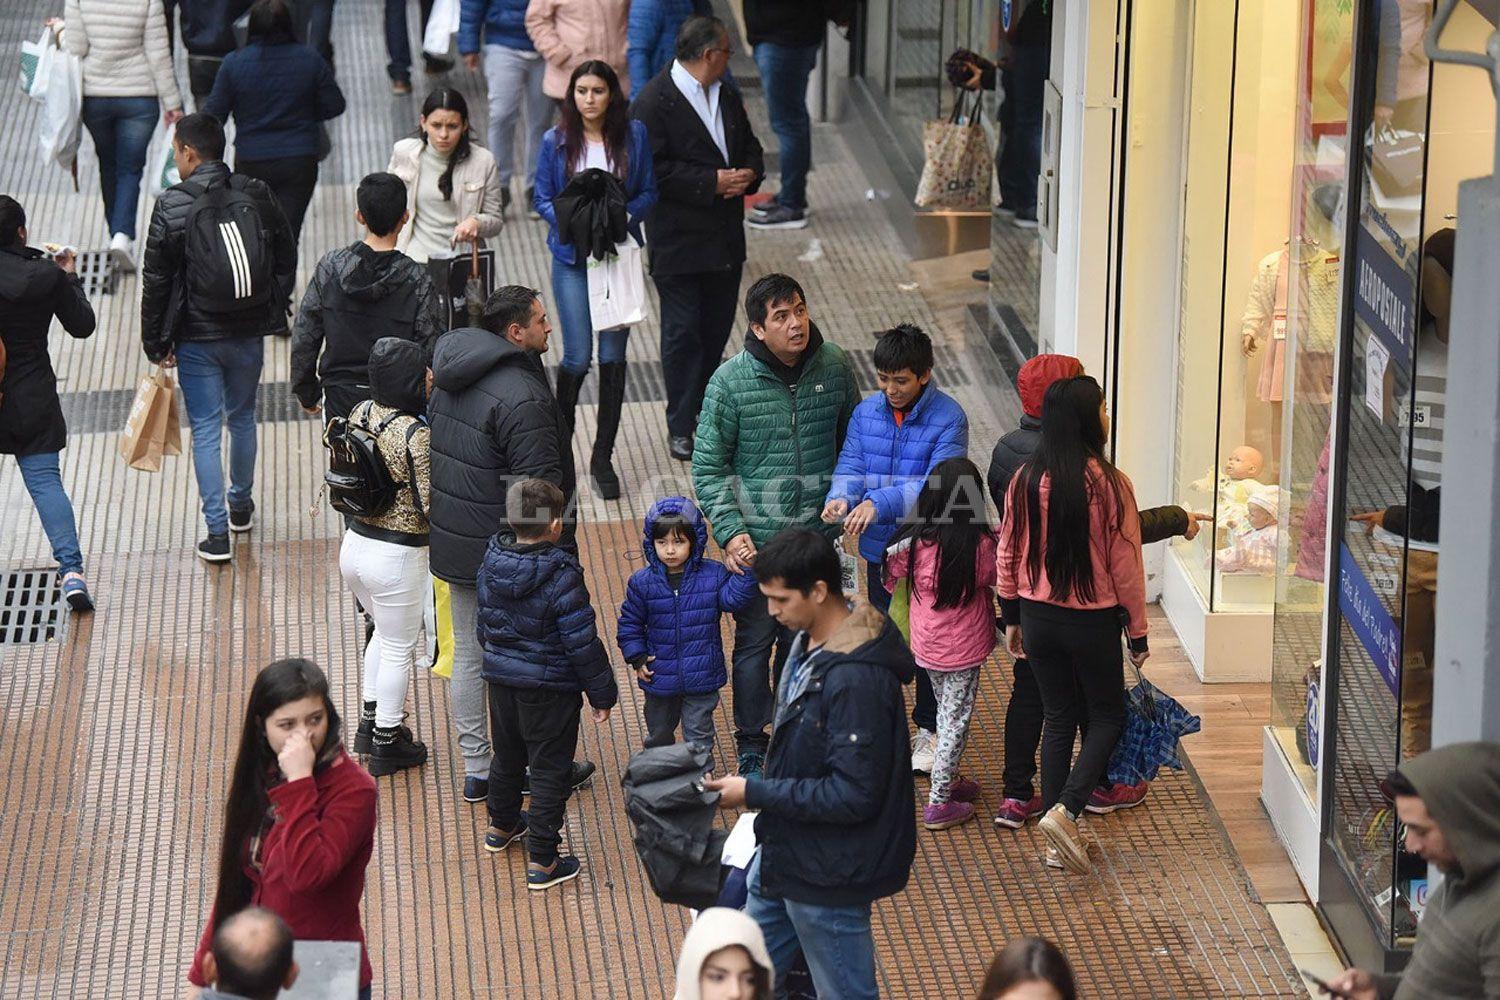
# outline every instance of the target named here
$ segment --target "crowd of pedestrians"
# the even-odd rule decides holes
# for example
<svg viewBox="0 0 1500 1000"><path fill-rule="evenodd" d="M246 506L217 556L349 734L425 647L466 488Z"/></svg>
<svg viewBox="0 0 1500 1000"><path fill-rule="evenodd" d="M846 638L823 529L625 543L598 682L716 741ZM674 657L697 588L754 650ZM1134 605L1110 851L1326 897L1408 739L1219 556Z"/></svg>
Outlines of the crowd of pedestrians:
<svg viewBox="0 0 1500 1000"><path fill-rule="evenodd" d="M970 421L941 385L929 336L905 322L881 333L872 355L878 383L867 396L846 351L822 335L802 284L787 274L757 275L741 298L747 199L765 179L762 149L727 69L732 48L726 26L695 2L463 0L458 52L489 76L489 149L477 140L462 93L439 85L424 98L416 133L395 143L386 171L365 175L354 198L360 239L323 255L299 299L294 290L298 236L318 174L325 122L344 112L322 4L300 29L284 0L248 4L248 45L235 51L195 21L192 89L203 110L182 116L160 1L68 0L69 16L92 26L67 37L85 65L84 116L99 151L112 248L129 257L145 146L159 110L171 121L177 182L155 201L141 264L143 350L151 362L179 371L206 534L196 551L208 563L234 559L230 534L254 529L255 409L267 335L292 334L292 392L305 412L323 417L331 502L345 515L339 569L367 621L359 719L349 744L324 671L308 659L278 659L254 678L231 771L213 902L187 977L209 995L270 996L296 980L293 938L359 942L361 998L373 992L360 909L376 828L377 779L425 764L431 753L406 724L409 681L425 633L436 629L451 660L450 709L465 801L487 805L486 852L525 842L525 888L543 891L575 878L585 863L564 842L569 798L596 770L578 755L581 710L602 726L617 706L622 666L642 689L646 748L685 741L715 760L715 716L726 684L732 704L734 766L702 780L723 807L757 812L743 909L709 908L688 933L677 969L678 998L779 996L795 967L827 998L879 995L871 906L907 886L917 849L916 774L928 775L920 826L932 836L973 819L982 788L961 767L984 672L1001 644L1011 662L1000 830L1038 819L1048 867L1087 875L1093 841L1082 817L1142 804L1147 785L1111 785L1105 771L1125 721L1124 659L1147 659L1143 543L1196 532L1203 517L1173 506L1138 512L1129 478L1109 462L1106 396L1075 358L1040 355L1017 378L1025 417L996 443L986 475L970 460ZM624 487L611 461L625 397L628 326L594 328L585 258L571 219L584 174L618 194L628 237L646 249L659 303L668 454L690 464L694 496L651 497L642 528L643 565L626 583L611 657L577 549L576 406L597 349L599 409L587 473L599 498L617 500ZM15 454L50 541L69 605L91 608L74 518L57 466L66 435L45 336L54 316L76 338L95 326L68 253L28 249L25 209L0 196L0 300L7 306L0 452ZM781 150L781 187L747 222L753 228L805 227L811 146L804 95L825 20L817 5L746 0L745 16ZM446 297L423 264L498 235L510 206L518 157L530 166L524 201L545 222L562 356L554 384L543 366L553 326L537 290L505 283L476 303L470 324L449 328ZM1458 875L1440 907L1452 926L1493 914L1492 894L1465 881L1488 873L1484 820L1419 757L1393 778L1394 798L1433 862ZM1071 998L1078 992L1066 959L1048 942L1024 938L995 956L979 996ZM1455 931L1412 968L1459 983L1450 961L1489 946ZM404 4L386 7L393 86L410 90ZM1494 800L1494 760L1476 751L1464 762L1476 797ZM1349 995L1374 995L1384 981L1353 969L1339 981ZM722 358L741 303L747 323L741 346ZM236 123L235 169L226 164L225 120ZM733 615L733 645L725 652L722 615Z"/></svg>

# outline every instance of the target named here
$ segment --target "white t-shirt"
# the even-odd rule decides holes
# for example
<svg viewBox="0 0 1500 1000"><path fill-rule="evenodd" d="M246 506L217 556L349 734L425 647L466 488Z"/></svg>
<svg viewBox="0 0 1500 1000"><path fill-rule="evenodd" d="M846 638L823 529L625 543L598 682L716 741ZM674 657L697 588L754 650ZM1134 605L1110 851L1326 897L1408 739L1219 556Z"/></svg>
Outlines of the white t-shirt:
<svg viewBox="0 0 1500 1000"><path fill-rule="evenodd" d="M589 169L599 169L607 171L611 170L608 155L604 142L587 141L580 157L580 162L577 173Z"/></svg>

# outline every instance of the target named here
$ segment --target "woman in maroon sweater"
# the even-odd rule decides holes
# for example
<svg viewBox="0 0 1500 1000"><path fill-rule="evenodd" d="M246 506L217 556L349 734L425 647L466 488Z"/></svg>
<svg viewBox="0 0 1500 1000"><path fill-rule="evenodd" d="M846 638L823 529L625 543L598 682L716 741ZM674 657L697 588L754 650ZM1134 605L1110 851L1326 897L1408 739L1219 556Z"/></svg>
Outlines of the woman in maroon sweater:
<svg viewBox="0 0 1500 1000"><path fill-rule="evenodd" d="M284 659L263 668L252 688L228 798L215 901L188 974L193 985L205 986L200 960L210 947L216 921L253 904L281 915L298 939L354 941L361 943L361 1000L370 998L372 975L359 914L376 821L376 782L346 754L341 741L340 719L330 698L328 681L318 665L304 659Z"/></svg>

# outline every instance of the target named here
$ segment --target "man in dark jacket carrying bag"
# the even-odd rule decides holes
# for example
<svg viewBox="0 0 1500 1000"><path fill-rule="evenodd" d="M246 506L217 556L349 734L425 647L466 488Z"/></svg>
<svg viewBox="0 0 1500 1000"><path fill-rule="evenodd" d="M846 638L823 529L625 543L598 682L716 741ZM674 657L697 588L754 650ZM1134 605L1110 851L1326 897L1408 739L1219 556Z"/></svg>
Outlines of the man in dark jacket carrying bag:
<svg viewBox="0 0 1500 1000"><path fill-rule="evenodd" d="M777 693L773 731L763 773L749 778L731 776L705 782L705 788L721 792L721 805L759 810L755 831L761 848L748 873L749 897L746 910L762 928L780 985L800 945L820 996L860 1000L879 996L870 923L872 902L904 889L915 854L913 791L902 684L912 679L916 666L896 626L862 599L851 606L841 591L840 561L832 542L819 532L801 527L785 529L759 550L755 574L773 614L782 625L797 632Z"/></svg>
<svg viewBox="0 0 1500 1000"><path fill-rule="evenodd" d="M173 142L174 160L183 180L157 199L150 222L142 270L142 342L147 359L167 367L177 366L192 439L193 463L208 533L196 551L207 562L228 562L232 557L228 531L247 532L253 525L253 477L257 449L255 404L267 335L286 332L288 304L296 267L296 246L289 225L272 191L261 181L232 173L222 159L225 149L224 129L214 117L199 112L178 121ZM220 443L226 422L230 430L228 508Z"/></svg>
<svg viewBox="0 0 1500 1000"><path fill-rule="evenodd" d="M492 750L486 727L486 699L476 627L478 613L476 579L489 538L506 526L505 498L512 483L527 478L541 478L561 488L566 501L560 547L574 552L573 509L576 475L562 420L541 361L552 328L536 291L514 285L498 288L486 302L481 320L485 328L459 328L442 335L433 357L433 389L428 405L431 439L430 563L432 574L449 585L453 646L451 709L465 768L464 798L472 803L486 800Z"/></svg>
<svg viewBox="0 0 1500 1000"><path fill-rule="evenodd" d="M358 187L356 221L368 229L365 239L329 252L320 261L298 307L291 357L292 388L304 410L316 414L325 405L329 416L347 417L353 405L369 397L368 359L375 342L387 336L418 342L430 362L437 338L444 330L444 305L426 269L396 248L397 237L408 219L406 185L392 173L366 175Z"/></svg>
<svg viewBox="0 0 1500 1000"><path fill-rule="evenodd" d="M738 90L722 84L731 53L728 31L718 18L693 16L678 31L675 61L642 88L631 106L631 115L647 125L659 198L645 219L650 270L661 301L661 363L667 394L666 412L671 456L685 462L691 458L696 424L707 382L719 364L733 325L745 252L743 197L758 190L764 171L762 148L753 132Z"/></svg>

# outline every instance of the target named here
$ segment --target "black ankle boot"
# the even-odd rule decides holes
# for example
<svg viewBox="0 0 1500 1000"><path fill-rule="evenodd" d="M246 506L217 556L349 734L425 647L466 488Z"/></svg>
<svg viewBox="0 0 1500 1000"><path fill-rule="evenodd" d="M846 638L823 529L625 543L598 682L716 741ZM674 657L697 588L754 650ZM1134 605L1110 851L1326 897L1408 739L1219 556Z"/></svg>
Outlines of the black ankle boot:
<svg viewBox="0 0 1500 1000"><path fill-rule="evenodd" d="M580 389L585 376L572 373L566 369L559 367L557 374L555 393L557 404L566 428L567 446L571 448L571 440L575 424L575 410Z"/></svg>
<svg viewBox="0 0 1500 1000"><path fill-rule="evenodd" d="M376 701L363 701L361 709L360 717L354 741L354 750L357 755L367 755L371 753L375 723Z"/></svg>
<svg viewBox="0 0 1500 1000"><path fill-rule="evenodd" d="M377 777L392 774L404 769L420 766L427 761L427 749L423 743L414 739L405 725L393 727L375 727L372 741L373 747L368 766L371 775Z"/></svg>
<svg viewBox="0 0 1500 1000"><path fill-rule="evenodd" d="M626 379L626 362L613 362L599 365L599 399L596 435L590 459L590 472L600 497L606 500L617 500L621 494L621 481L612 466L612 456L621 418Z"/></svg>

